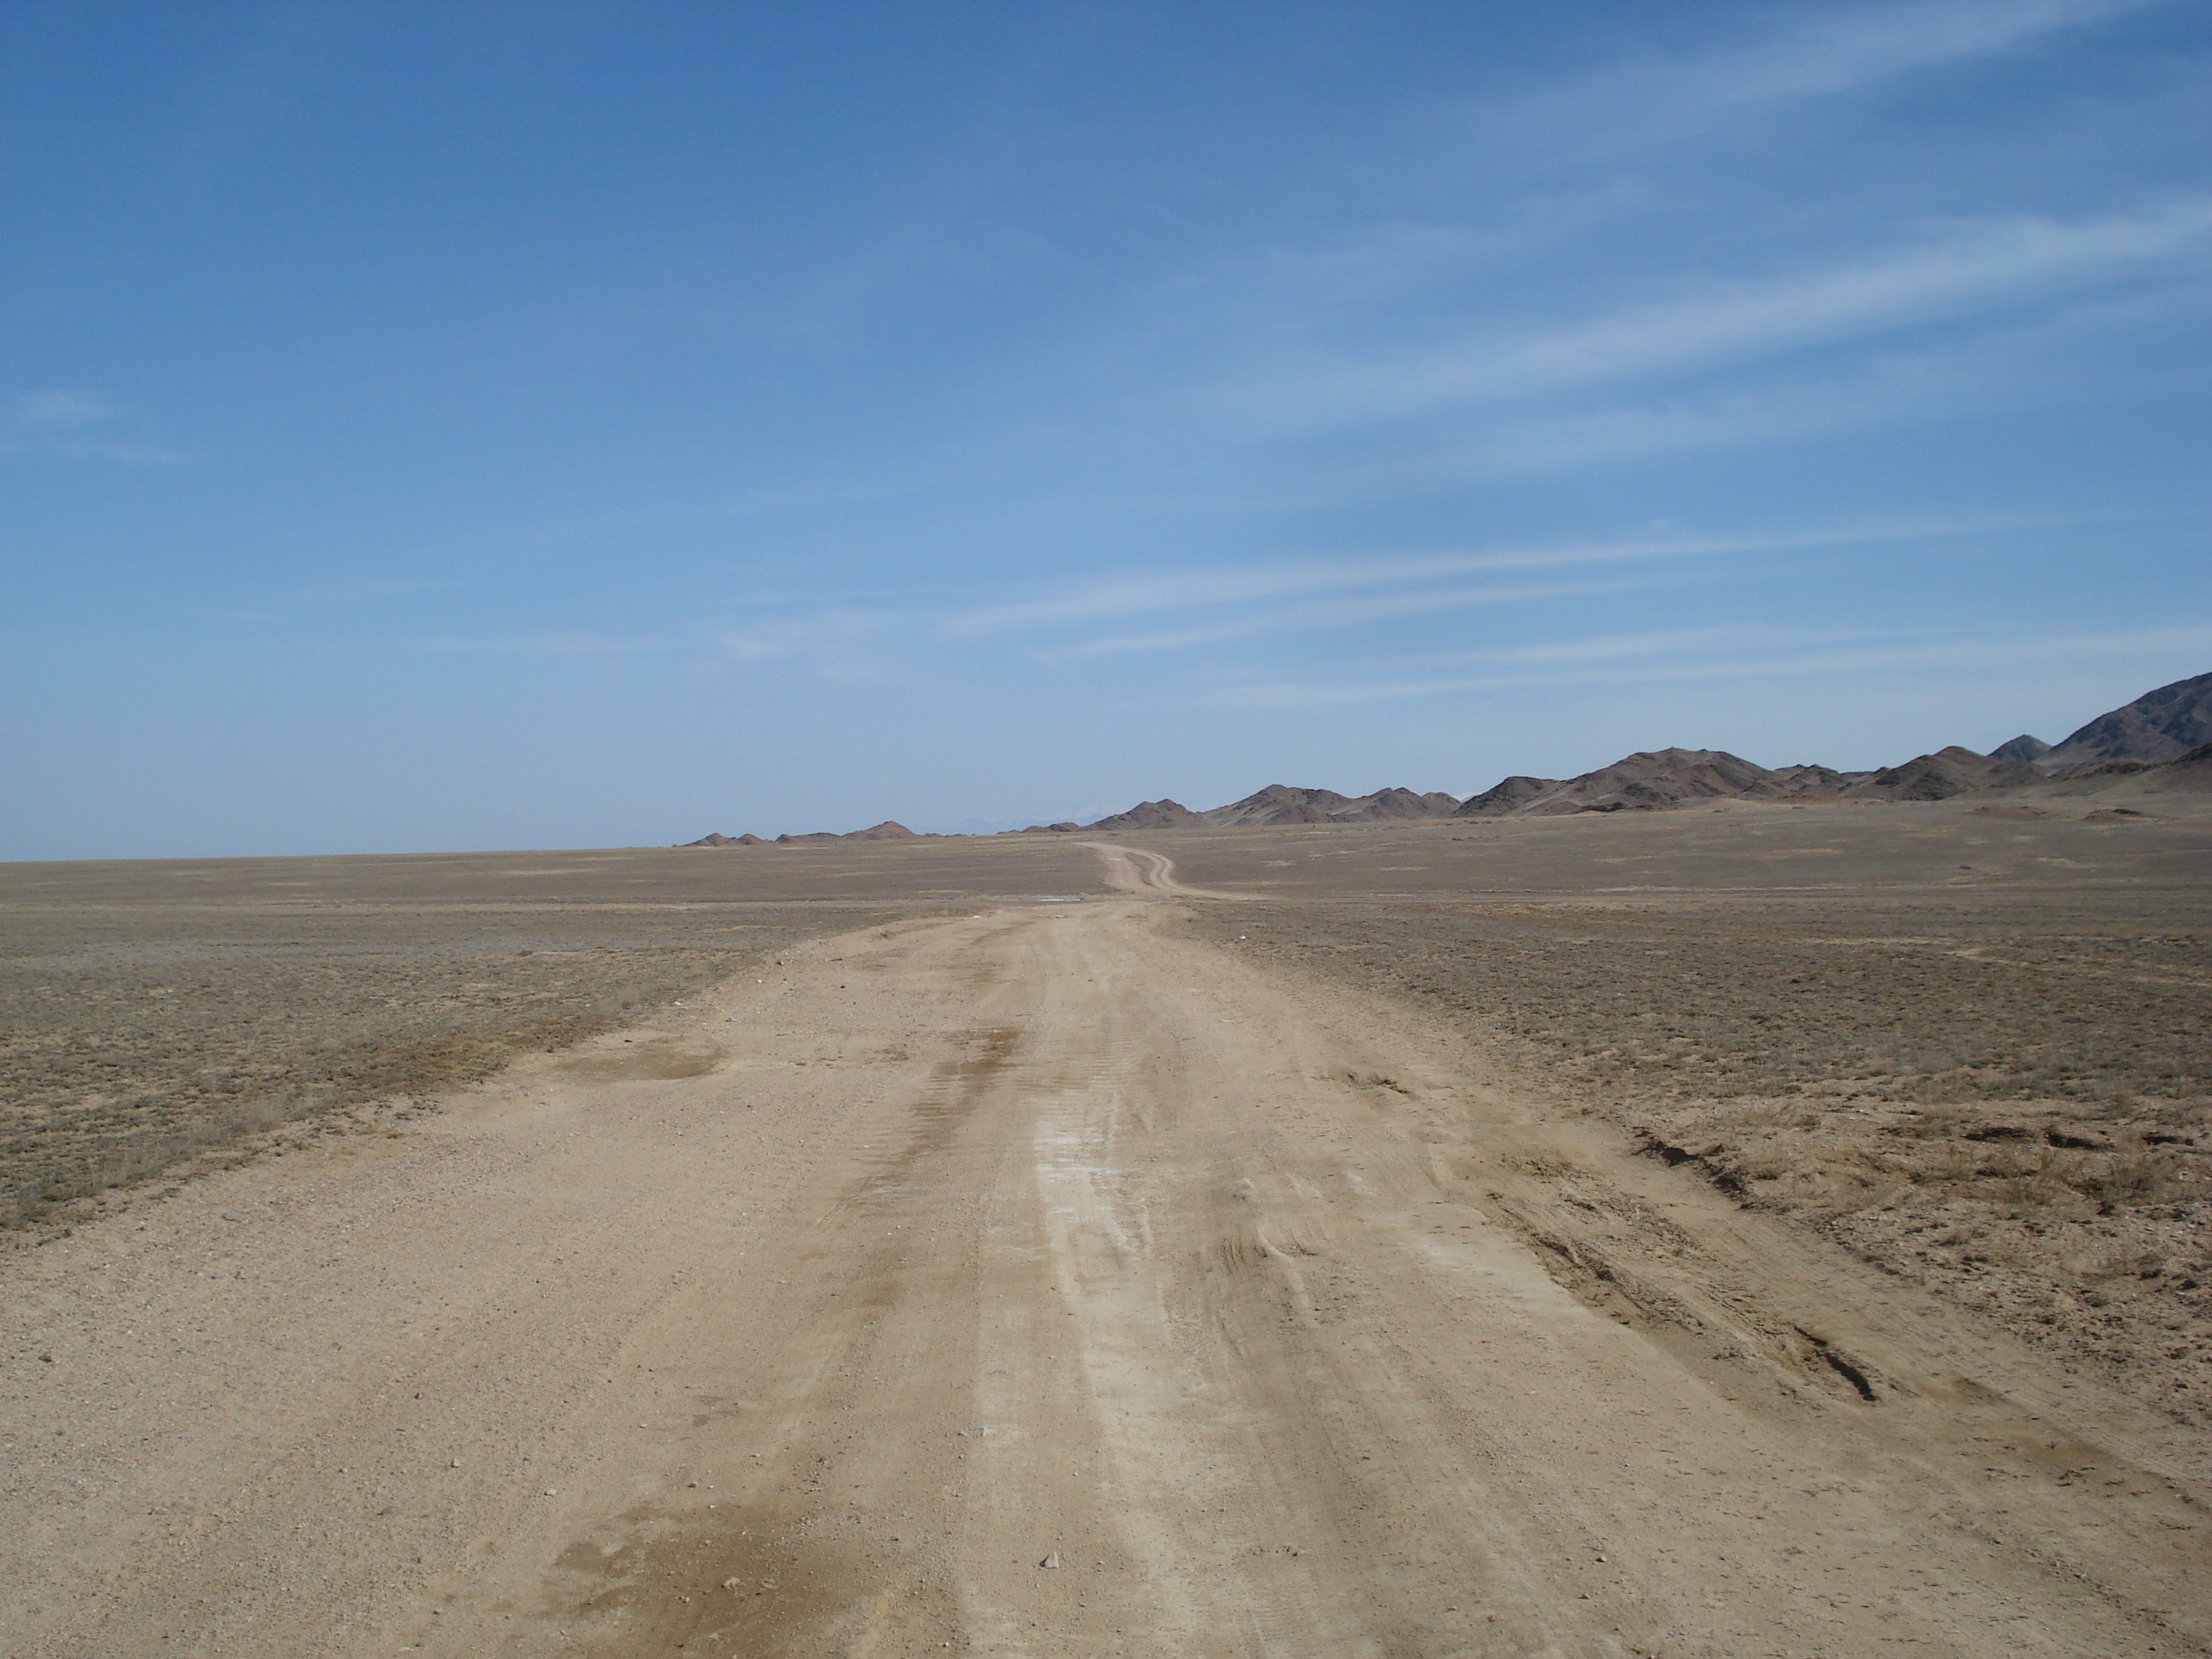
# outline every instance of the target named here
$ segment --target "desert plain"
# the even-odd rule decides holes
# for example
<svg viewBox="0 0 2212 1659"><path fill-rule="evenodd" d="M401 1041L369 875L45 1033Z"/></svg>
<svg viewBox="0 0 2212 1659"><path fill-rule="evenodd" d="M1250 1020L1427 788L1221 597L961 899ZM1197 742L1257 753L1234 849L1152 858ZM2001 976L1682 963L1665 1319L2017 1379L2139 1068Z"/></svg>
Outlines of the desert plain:
<svg viewBox="0 0 2212 1659"><path fill-rule="evenodd" d="M766 848L0 867L8 1205L0 1331L0 1654L26 1659L122 1655L2161 1655L2212 1652L2212 805L2203 797L1995 802L1716 803L1669 812Z"/></svg>

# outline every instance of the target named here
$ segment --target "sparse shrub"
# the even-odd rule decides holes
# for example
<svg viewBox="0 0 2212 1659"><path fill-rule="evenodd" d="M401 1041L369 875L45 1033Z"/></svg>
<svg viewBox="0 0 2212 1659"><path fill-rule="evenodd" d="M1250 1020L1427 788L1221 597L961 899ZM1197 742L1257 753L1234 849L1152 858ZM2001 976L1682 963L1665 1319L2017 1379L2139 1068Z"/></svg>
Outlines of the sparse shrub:
<svg viewBox="0 0 2212 1659"><path fill-rule="evenodd" d="M2116 1154L2100 1160L2102 1167L2075 1180L2080 1191L2095 1201L2102 1212L2109 1213L2124 1206L2154 1204L2164 1200L2170 1194L2175 1173L2172 1158L2157 1150Z"/></svg>

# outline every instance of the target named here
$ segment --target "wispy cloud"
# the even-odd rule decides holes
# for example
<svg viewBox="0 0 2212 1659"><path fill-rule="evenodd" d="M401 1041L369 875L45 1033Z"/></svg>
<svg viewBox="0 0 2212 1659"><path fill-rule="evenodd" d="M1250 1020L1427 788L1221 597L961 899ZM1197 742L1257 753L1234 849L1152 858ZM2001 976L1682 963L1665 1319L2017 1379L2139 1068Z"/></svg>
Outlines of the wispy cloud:
<svg viewBox="0 0 2212 1659"><path fill-rule="evenodd" d="M1553 155L1561 162L1684 139L1781 106L1870 88L1905 75L2032 48L2057 34L2158 3L2154 0L1925 0L1913 3L1816 9L1758 40L1617 63L1576 82L1523 100L1492 114L1488 127L1542 132L1553 139Z"/></svg>
<svg viewBox="0 0 2212 1659"><path fill-rule="evenodd" d="M9 400L0 420L0 454L16 454L68 459L99 459L133 465L168 465L185 459L183 453L173 447L134 438L116 428L120 417L109 401L99 394L80 389L53 387L21 393Z"/></svg>
<svg viewBox="0 0 2212 1659"><path fill-rule="evenodd" d="M1850 641L1899 638L1897 629L1787 628L1760 625L1653 630L1624 635L1608 635L1477 651L1432 654L1396 665L1432 667L1478 665L1541 667L1617 663L1657 657L1693 657L1705 659L1747 651L1802 650Z"/></svg>
<svg viewBox="0 0 2212 1659"><path fill-rule="evenodd" d="M414 641L416 648L424 651L510 654L573 655L622 654L683 650L691 641L673 638L596 635L586 634L550 634L533 635L474 637L455 636L428 636Z"/></svg>
<svg viewBox="0 0 2212 1659"><path fill-rule="evenodd" d="M1276 633L1336 630L1467 610L1597 596L1720 578L1743 558L2020 530L2044 520L2007 516L1902 520L1728 534L1662 534L1609 541L1417 551L1210 568L1127 573L1025 599L960 608L830 607L777 617L716 632L712 641L723 656L744 662L796 661L834 679L880 678L902 662L995 644L1042 662L1178 651ZM1530 580L1454 580L1515 575Z"/></svg>
<svg viewBox="0 0 2212 1659"><path fill-rule="evenodd" d="M2014 520L1918 520L1734 535L1679 535L1475 550L1430 551L1223 568L1139 574L1085 584L1055 595L946 613L937 621L937 630L949 636L1041 632L1139 616L1188 612L1229 605L1475 574L1708 556L1881 542L2016 526Z"/></svg>
<svg viewBox="0 0 2212 1659"><path fill-rule="evenodd" d="M1838 92L1873 85L1909 72L2019 50L2052 34L2157 3L2160 0L1956 0L1934 4L1915 3L1832 10L1811 16L1796 29L1738 52L1724 52L1683 68L1674 78L1690 101L1743 104Z"/></svg>
<svg viewBox="0 0 2212 1659"><path fill-rule="evenodd" d="M2075 33L2165 0L1924 0L1706 15L1701 48L1646 52L1522 96L1479 95L1456 114L1424 119L1374 164L1378 210L1337 219L1313 245L1248 249L1195 268L1156 293L1152 422L1193 447L1287 445L1299 481L1356 495L1607 465L1653 453L1722 449L1967 413L1978 406L1963 373L1978 340L2114 301L2141 301L2137 337L2208 296L2212 204L2197 167L2107 173L2103 200L2043 185L2034 157L1971 125L1978 148L1954 156L1909 154L1893 146L1896 125L1867 94L1898 79L2014 53L2073 51ZM2085 360L2035 399L2048 408L2109 395L2112 375ZM2127 117L2074 108L2058 124L2116 149ZM1820 162L1830 148L1864 160L1856 172ZM1799 124L1784 131L1768 118L1794 108Z"/></svg>
<svg viewBox="0 0 2212 1659"><path fill-rule="evenodd" d="M1248 382L1224 395L1252 419L1284 431L1407 416L1442 408L1504 404L1579 387L1711 370L1813 347L1865 339L2028 298L2047 298L2198 252L2212 237L2212 197L2190 196L2145 212L2069 222L2031 216L1956 227L1948 234L1887 252L1760 282L1705 282L1692 293L1609 312L1571 325L1506 331L1492 328L1329 367L1316 366L1291 379Z"/></svg>
<svg viewBox="0 0 2212 1659"><path fill-rule="evenodd" d="M824 678L846 681L880 678L887 671L887 653L898 636L912 632L918 617L881 610L833 609L720 630L714 641L725 655L743 661L800 660Z"/></svg>
<svg viewBox="0 0 2212 1659"><path fill-rule="evenodd" d="M22 394L14 400L11 410L12 423L20 428L45 430L76 428L112 418L115 412L104 399L87 392L64 388L53 388Z"/></svg>
<svg viewBox="0 0 2212 1659"><path fill-rule="evenodd" d="M313 608L351 605L451 591L467 585L456 580L371 576L337 581L313 583L292 590L276 602L288 608Z"/></svg>
<svg viewBox="0 0 2212 1659"><path fill-rule="evenodd" d="M1588 599L1604 593L1658 586L1662 579L1640 581L1524 581L1513 586L1480 588L1430 588L1367 599L1334 599L1327 604L1305 604L1154 633L1110 635L1060 648L1041 648L1032 654L1048 661L1061 657L1100 657L1137 650L1175 650L1258 635L1347 628L1403 617L1423 617L1502 604L1530 604L1540 599Z"/></svg>
<svg viewBox="0 0 2212 1659"><path fill-rule="evenodd" d="M2212 651L2212 625L2075 634L1995 635L1766 629L1686 630L1568 642L1546 647L1469 654L1458 660L1483 666L1474 672L1224 687L1207 695L1207 702L1250 709L1328 707L1531 686L1866 676L1916 669L1974 671L2060 660L2130 659Z"/></svg>
<svg viewBox="0 0 2212 1659"><path fill-rule="evenodd" d="M201 613L240 621L276 623L317 612L365 608L389 601L407 600L457 590L473 584L453 580L366 576L343 580L310 583L277 592L255 595L246 605L204 607Z"/></svg>
<svg viewBox="0 0 2212 1659"><path fill-rule="evenodd" d="M1142 634L1109 635L1057 648L1042 647L1031 653L1043 659L1173 649L1279 632L1327 630L1419 616L1438 615L1478 608L1572 598L1588 598L1669 585L1694 579L1685 573L1668 576L1435 589L1358 599L1342 598L1243 614L1188 628Z"/></svg>
<svg viewBox="0 0 2212 1659"><path fill-rule="evenodd" d="M1656 72L1680 88L1686 101L1746 104L1856 89L1916 70L2017 50L2049 35L2154 3L2154 0L1952 0L1952 3L1907 3L1834 10L1812 16L1795 30L1750 46Z"/></svg>
<svg viewBox="0 0 2212 1659"><path fill-rule="evenodd" d="M1061 654L1163 648L1297 627L1326 628L1439 611L1601 591L1590 581L1419 590L1395 595L1374 591L1457 576L1663 562L1860 545L2024 527L2018 518L1957 518L1903 520L1729 535L1679 535L1475 550L1427 552L1238 568L1149 574L1085 585L1051 597L952 613L938 619L935 631L953 638L989 634L1039 636L1140 616L1214 615L1187 627L1139 635L1116 634L1058 644ZM1237 608L1298 598L1311 603L1258 610ZM1604 592L1628 585L1617 579L1601 584Z"/></svg>

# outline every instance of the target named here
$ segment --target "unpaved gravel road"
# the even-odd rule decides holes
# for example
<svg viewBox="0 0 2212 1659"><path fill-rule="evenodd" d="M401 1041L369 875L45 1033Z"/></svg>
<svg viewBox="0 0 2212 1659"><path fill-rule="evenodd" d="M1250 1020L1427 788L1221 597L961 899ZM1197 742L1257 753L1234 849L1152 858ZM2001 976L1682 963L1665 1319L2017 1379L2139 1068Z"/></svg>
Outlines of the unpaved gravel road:
<svg viewBox="0 0 2212 1659"><path fill-rule="evenodd" d="M1181 927L1190 896L1159 855L1102 848L1121 898L903 924L803 948L636 1030L526 1062L406 1131L228 1172L8 1260L0 1329L0 1652L9 1656L635 1655L2166 1655L2207 1651L2205 1449L1975 1322L1631 1151L1595 1121L1561 1121L1496 1081L1484 1055L1399 1006L1269 973Z"/></svg>

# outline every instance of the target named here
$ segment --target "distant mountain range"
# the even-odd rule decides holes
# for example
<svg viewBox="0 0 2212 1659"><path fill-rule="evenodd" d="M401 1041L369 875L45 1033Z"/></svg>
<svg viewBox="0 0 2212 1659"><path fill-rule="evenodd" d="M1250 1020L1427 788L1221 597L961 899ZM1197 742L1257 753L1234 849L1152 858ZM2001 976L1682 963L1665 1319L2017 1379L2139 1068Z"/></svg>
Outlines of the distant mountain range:
<svg viewBox="0 0 2212 1659"><path fill-rule="evenodd" d="M1226 805L1196 811L1167 799L1146 801L1085 826L1069 821L1004 833L1023 834L1300 824L1340 824L1420 818L1528 817L1667 809L1704 799L1937 800L1968 793L2041 787L2060 793L2200 792L2212 790L2212 672L2159 688L2087 723L2055 746L2024 733L1984 754L1954 745L1878 771L1844 772L1812 763L1768 769L1724 751L1674 748L1632 754L1608 766L1566 780L1513 775L1468 799L1393 787L1352 798L1326 789L1272 785ZM846 835L706 836L690 847L785 845L919 838L901 824L890 822Z"/></svg>
<svg viewBox="0 0 2212 1659"><path fill-rule="evenodd" d="M1724 751L1675 748L1632 754L1608 766L1566 780L1513 775L1466 799L1395 788L1351 799L1331 791L1273 785L1228 805L1196 812L1170 799L1148 801L1087 827L1099 830L1361 822L1417 817L1498 817L1662 809L1706 799L1935 800L1971 792L2069 783L2083 791L2128 783L2132 793L2212 787L2212 672L2160 688L2090 722L2055 746L2024 733L1985 755L1955 745L1878 771L1845 772L1810 763L1770 769ZM1075 830L1071 823L1028 831Z"/></svg>
<svg viewBox="0 0 2212 1659"><path fill-rule="evenodd" d="M1348 797L1328 789L1272 785L1241 800L1196 813L1170 800L1141 803L1128 811L1103 818L1088 827L1097 830L1200 826L1231 827L1291 823L1324 824L1427 817L1448 814L1460 805L1456 798L1441 792L1425 794L1395 787L1359 797Z"/></svg>
<svg viewBox="0 0 2212 1659"><path fill-rule="evenodd" d="M926 838L896 821L886 820L868 829L848 833L813 832L798 835L782 834L771 840L748 833L733 837L714 832L693 842L680 844L686 848L709 848L811 845L837 842L901 841Z"/></svg>

